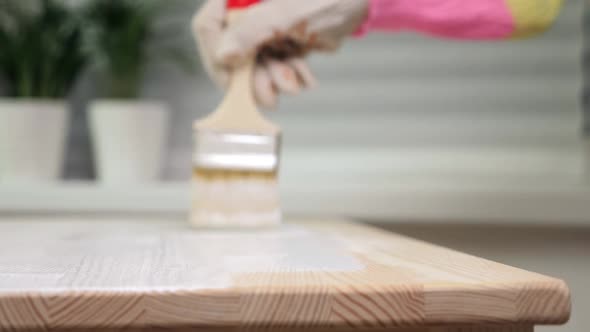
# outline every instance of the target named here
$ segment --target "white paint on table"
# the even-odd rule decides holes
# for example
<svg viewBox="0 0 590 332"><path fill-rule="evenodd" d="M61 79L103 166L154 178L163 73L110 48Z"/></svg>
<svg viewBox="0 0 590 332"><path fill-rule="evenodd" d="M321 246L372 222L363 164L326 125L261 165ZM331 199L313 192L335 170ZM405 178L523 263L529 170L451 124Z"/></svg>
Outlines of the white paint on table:
<svg viewBox="0 0 590 332"><path fill-rule="evenodd" d="M214 231L194 230L177 221L158 223L124 222L103 222L85 223L72 220L59 222L10 222L0 223L0 290L7 292L33 291L38 292L57 292L65 290L96 290L123 291L227 288L232 286L232 275L239 273L285 271L350 271L363 269L363 265L354 257L343 250L344 243L329 235L316 233L296 225L285 225L276 229L253 231Z"/></svg>

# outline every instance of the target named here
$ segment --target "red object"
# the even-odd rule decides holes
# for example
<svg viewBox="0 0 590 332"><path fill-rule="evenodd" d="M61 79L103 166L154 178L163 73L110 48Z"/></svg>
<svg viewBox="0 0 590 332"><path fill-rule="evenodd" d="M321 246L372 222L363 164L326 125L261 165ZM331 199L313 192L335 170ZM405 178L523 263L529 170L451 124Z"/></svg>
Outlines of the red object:
<svg viewBox="0 0 590 332"><path fill-rule="evenodd" d="M246 8L253 5L257 4L261 1L259 0L227 0L227 8L230 9L239 9Z"/></svg>

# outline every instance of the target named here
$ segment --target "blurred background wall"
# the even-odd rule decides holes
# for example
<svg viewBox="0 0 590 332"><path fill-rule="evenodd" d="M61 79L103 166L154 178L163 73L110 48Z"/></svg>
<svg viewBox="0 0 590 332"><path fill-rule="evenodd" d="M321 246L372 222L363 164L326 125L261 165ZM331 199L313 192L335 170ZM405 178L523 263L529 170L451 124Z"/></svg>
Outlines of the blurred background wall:
<svg viewBox="0 0 590 332"><path fill-rule="evenodd" d="M534 181L539 177L552 177L559 181L575 181L584 172L580 149L581 115L580 111L582 30L581 25L583 0L568 0L555 26L543 37L521 41L468 43L434 39L413 34L377 35L349 42L336 56L314 56L311 61L322 86L295 98L285 97L274 117L284 127L285 141L283 180L289 185L311 177L321 177L325 184L361 181L375 183L402 178L442 181L449 179L464 181ZM164 66L150 69L144 92L145 97L165 99L172 105L172 132L169 143L169 154L165 164L165 176L169 179L187 179L190 172L191 122L215 108L221 95L203 73L193 77ZM82 112L76 112L77 120L72 133L68 166L68 177L83 178L92 176ZM185 9L166 19L188 21L199 1L179 1ZM81 106L90 96L91 82L85 80L73 96ZM193 43L188 33L177 42Z"/></svg>
<svg viewBox="0 0 590 332"><path fill-rule="evenodd" d="M283 97L278 111L268 114L285 128L281 186L289 211L311 214L328 211L336 214L376 218L440 218L437 207L443 209L452 206L457 213L446 217L514 219L515 212L530 220L542 218L554 221L568 215L577 222L589 219L578 207L587 205L578 193L584 190L588 171L586 142L582 138L582 34L583 0L568 0L554 26L545 34L534 39L496 42L463 42L439 39L408 33L390 35L378 34L348 42L337 55L312 56L311 63L320 81L320 87L296 97ZM167 66L150 67L145 84L144 98L165 99L172 107L171 133L163 169L165 180L188 181L191 165L191 123L216 107L222 95L202 72L192 76ZM73 94L77 107L70 139L66 174L69 179L86 179L94 177L84 109L93 92L93 77L84 79ZM187 25L201 1L178 0L175 12L162 20L186 24L185 34L177 37L176 43L194 45ZM556 196L560 197L560 212L551 204ZM421 209L422 198L428 202L428 209Z"/></svg>

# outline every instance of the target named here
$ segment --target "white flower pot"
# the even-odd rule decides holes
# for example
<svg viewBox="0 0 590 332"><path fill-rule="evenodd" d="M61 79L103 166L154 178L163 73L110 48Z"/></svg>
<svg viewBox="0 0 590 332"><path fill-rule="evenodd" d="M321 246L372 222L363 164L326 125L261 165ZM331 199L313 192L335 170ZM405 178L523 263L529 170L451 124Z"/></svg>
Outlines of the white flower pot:
<svg viewBox="0 0 590 332"><path fill-rule="evenodd" d="M97 174L100 181L106 184L128 184L150 182L158 179L165 150L168 128L169 111L166 105L160 102L148 101L99 100L92 103L89 109L90 128L94 151Z"/></svg>
<svg viewBox="0 0 590 332"><path fill-rule="evenodd" d="M61 174L64 158L65 142L68 125L68 108L66 102L40 99L15 99L5 98L0 100L0 182L14 182L49 181L57 179Z"/></svg>

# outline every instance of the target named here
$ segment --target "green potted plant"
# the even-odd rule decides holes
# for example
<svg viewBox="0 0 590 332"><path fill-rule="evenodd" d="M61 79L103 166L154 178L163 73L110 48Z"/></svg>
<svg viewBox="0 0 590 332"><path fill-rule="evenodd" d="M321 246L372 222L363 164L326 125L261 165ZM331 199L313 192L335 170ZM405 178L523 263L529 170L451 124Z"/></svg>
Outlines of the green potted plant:
<svg viewBox="0 0 590 332"><path fill-rule="evenodd" d="M18 180L51 180L59 177L63 159L68 120L68 108L65 99L85 67L86 58L82 49L82 25L77 14L57 0L16 1L12 0L0 0L0 78L2 82L4 97L0 98L0 181L4 182Z"/></svg>
<svg viewBox="0 0 590 332"><path fill-rule="evenodd" d="M89 106L90 129L93 143L98 176L103 183L134 183L150 181L158 178L167 136L169 111L167 105L161 101L140 99L142 84L146 67L158 59L172 59L188 65L188 58L182 50L166 45L170 35L159 35L160 31L156 30L156 20L163 11L162 6L169 5L170 1L150 0L93 0L86 9L87 27L85 40L96 71L100 97ZM173 27L166 32L178 34L178 27Z"/></svg>

